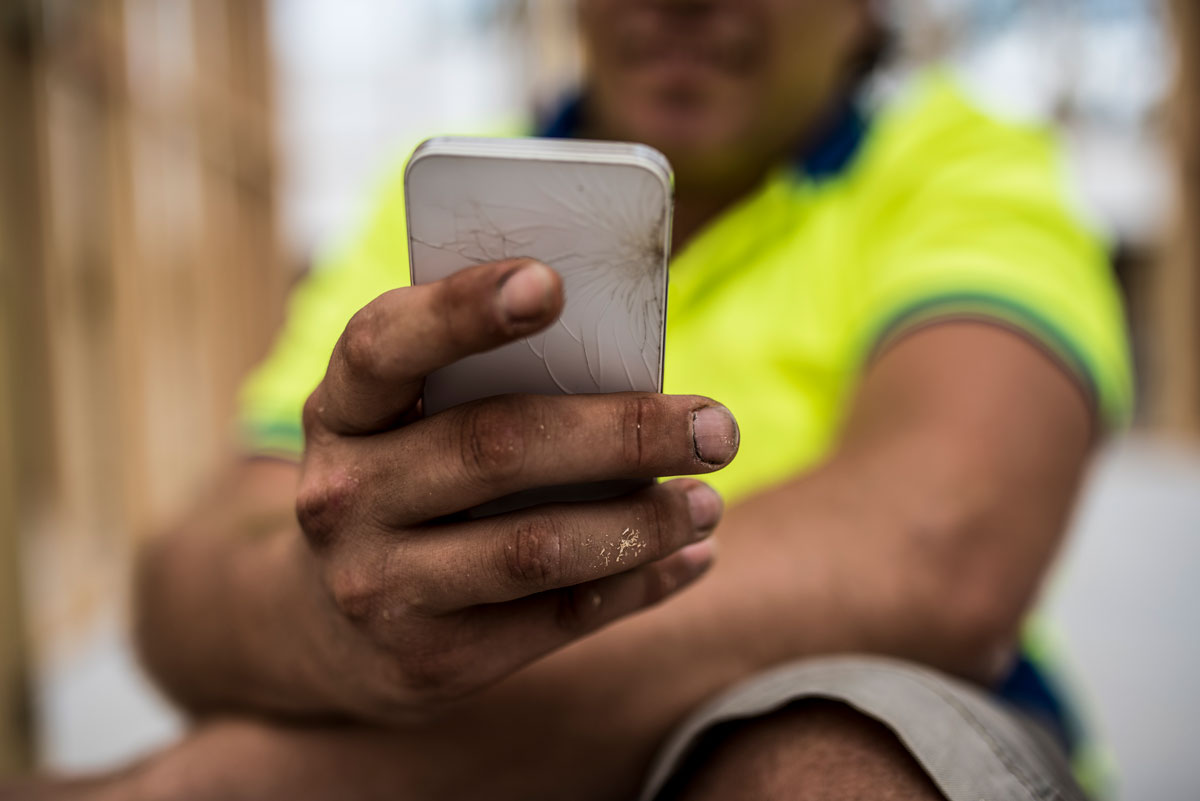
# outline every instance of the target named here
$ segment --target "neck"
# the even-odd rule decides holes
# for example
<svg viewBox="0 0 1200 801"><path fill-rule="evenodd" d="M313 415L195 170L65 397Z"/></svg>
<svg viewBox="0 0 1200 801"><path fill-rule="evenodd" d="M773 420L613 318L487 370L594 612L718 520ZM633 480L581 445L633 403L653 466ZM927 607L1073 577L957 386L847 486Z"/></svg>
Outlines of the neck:
<svg viewBox="0 0 1200 801"><path fill-rule="evenodd" d="M683 161L675 161L675 203L673 215L672 253L678 254L706 225L754 190L765 177L770 168L794 148L794 142L782 142L779 147L767 149L756 158L717 174L699 164L691 165ZM578 116L574 121L579 136L602 140L623 140L619 132L608 128L598 114L577 112Z"/></svg>
<svg viewBox="0 0 1200 801"><path fill-rule="evenodd" d="M676 176L676 187L672 237L672 253L677 254L710 222L751 192L762 180L767 170L763 169L719 185L695 185L688 182L686 174Z"/></svg>

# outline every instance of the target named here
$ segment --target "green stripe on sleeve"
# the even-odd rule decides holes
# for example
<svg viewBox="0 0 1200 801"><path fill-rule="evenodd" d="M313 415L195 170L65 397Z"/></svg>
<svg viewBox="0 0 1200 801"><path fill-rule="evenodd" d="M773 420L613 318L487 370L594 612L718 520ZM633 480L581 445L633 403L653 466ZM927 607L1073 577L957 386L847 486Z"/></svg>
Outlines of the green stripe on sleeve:
<svg viewBox="0 0 1200 801"><path fill-rule="evenodd" d="M926 296L903 307L886 318L877 335L871 338L871 353L877 352L902 333L918 326L937 320L956 318L993 321L1026 335L1045 350L1077 379L1096 407L1106 427L1119 428L1128 424L1132 405L1128 394L1107 377L1094 355L1078 341L1074 335L1033 308L1008 296L984 292L956 292Z"/></svg>

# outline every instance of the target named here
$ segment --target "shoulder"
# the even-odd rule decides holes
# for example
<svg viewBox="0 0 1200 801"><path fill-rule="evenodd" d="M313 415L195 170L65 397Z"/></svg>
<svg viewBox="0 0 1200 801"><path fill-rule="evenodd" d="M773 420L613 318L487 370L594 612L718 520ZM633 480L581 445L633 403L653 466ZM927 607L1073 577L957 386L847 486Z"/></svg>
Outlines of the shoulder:
<svg viewBox="0 0 1200 801"><path fill-rule="evenodd" d="M904 165L914 172L985 152L1030 158L1054 158L1059 150L1057 138L1049 127L1002 116L985 109L971 97L960 81L949 70L935 69L918 74L890 93L878 114L877 123L869 155L892 167Z"/></svg>
<svg viewBox="0 0 1200 801"><path fill-rule="evenodd" d="M881 110L853 177L858 218L878 234L874 240L883 246L916 242L969 245L976 254L985 244L997 255L1010 255L1018 240L1072 253L1075 257L1095 263L1105 261L1105 238L1089 217L1073 186L1064 149L1055 132L1046 126L1002 118L981 108L949 72L935 70L916 77Z"/></svg>
<svg viewBox="0 0 1200 801"><path fill-rule="evenodd" d="M1120 299L1100 233L1090 223L1073 193L1063 152L1054 134L1047 128L1001 118L980 108L948 73L930 73L919 78L878 115L876 128L854 176L857 223L872 234L862 239L860 267L846 278L863 305L865 353L879 347L880 343L935 318L988 318L1030 335L1071 368L1097 398L1107 421L1118 422L1128 417L1132 392Z"/></svg>

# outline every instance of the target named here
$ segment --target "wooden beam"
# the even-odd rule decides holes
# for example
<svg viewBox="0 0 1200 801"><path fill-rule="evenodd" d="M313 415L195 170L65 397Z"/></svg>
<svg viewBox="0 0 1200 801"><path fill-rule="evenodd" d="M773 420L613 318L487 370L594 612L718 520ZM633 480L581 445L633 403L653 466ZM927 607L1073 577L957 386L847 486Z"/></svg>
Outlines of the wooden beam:
<svg viewBox="0 0 1200 801"><path fill-rule="evenodd" d="M1149 366L1154 418L1157 424L1173 434L1200 435L1200 5L1193 0L1172 0L1170 29L1176 37L1177 69L1171 105L1171 132L1176 180L1176 213L1154 296L1156 331L1156 346Z"/></svg>
<svg viewBox="0 0 1200 801"><path fill-rule="evenodd" d="M43 320L39 319L42 266L40 205L39 109L36 59L38 40L33 4L13 1L0 14L0 132L0 260L0 777L28 770L33 762L30 659L22 591L22 537L25 523L40 482L49 470L46 456L51 450L38 434L46 432L45 403L47 398Z"/></svg>
<svg viewBox="0 0 1200 801"><path fill-rule="evenodd" d="M285 281L278 243L274 135L271 119L272 84L267 34L267 8L264 0L191 0L197 73L206 76L206 88L200 96L208 123L197 130L201 151L228 153L235 168L232 173L206 168L201 178L202 222L208 267L200 278L200 310L216 368L207 387L215 430L227 430L234 413L236 392L246 370L261 358L279 322Z"/></svg>

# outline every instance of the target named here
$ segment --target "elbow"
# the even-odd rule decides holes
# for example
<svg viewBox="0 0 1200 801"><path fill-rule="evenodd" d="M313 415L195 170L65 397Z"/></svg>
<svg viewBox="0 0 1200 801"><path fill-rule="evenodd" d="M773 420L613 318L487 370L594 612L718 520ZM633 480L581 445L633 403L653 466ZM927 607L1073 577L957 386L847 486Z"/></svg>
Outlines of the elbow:
<svg viewBox="0 0 1200 801"><path fill-rule="evenodd" d="M181 701L171 689L169 655L172 649L170 643L164 642L170 629L165 619L170 599L163 597L164 585L170 582L165 576L170 536L160 535L140 544L135 558L132 607L132 638L139 662L160 689L177 702Z"/></svg>
<svg viewBox="0 0 1200 801"><path fill-rule="evenodd" d="M163 533L140 544L135 558L132 607L132 640L139 663L158 689L182 712L193 717L202 711L202 704L189 690L189 683L183 679L187 672L185 645L178 640L180 632L186 630L175 618L172 586L177 583L174 576L177 560L176 535Z"/></svg>
<svg viewBox="0 0 1200 801"><path fill-rule="evenodd" d="M907 567L901 580L908 603L899 605L904 611L909 635L926 661L942 669L983 684L998 682L1012 663L1018 648L1022 623L1035 597L1042 566L1027 557L1005 527L995 525L996 516L985 506L961 509L937 520L914 521L904 534Z"/></svg>
<svg viewBox="0 0 1200 801"><path fill-rule="evenodd" d="M1019 648L1020 631L1025 612L1025 604L1015 601L1007 589L995 586L994 582L984 579L964 587L959 580L951 581L945 592L946 601L929 615L938 638L938 644L946 669L986 686L1001 680L1013 661Z"/></svg>

